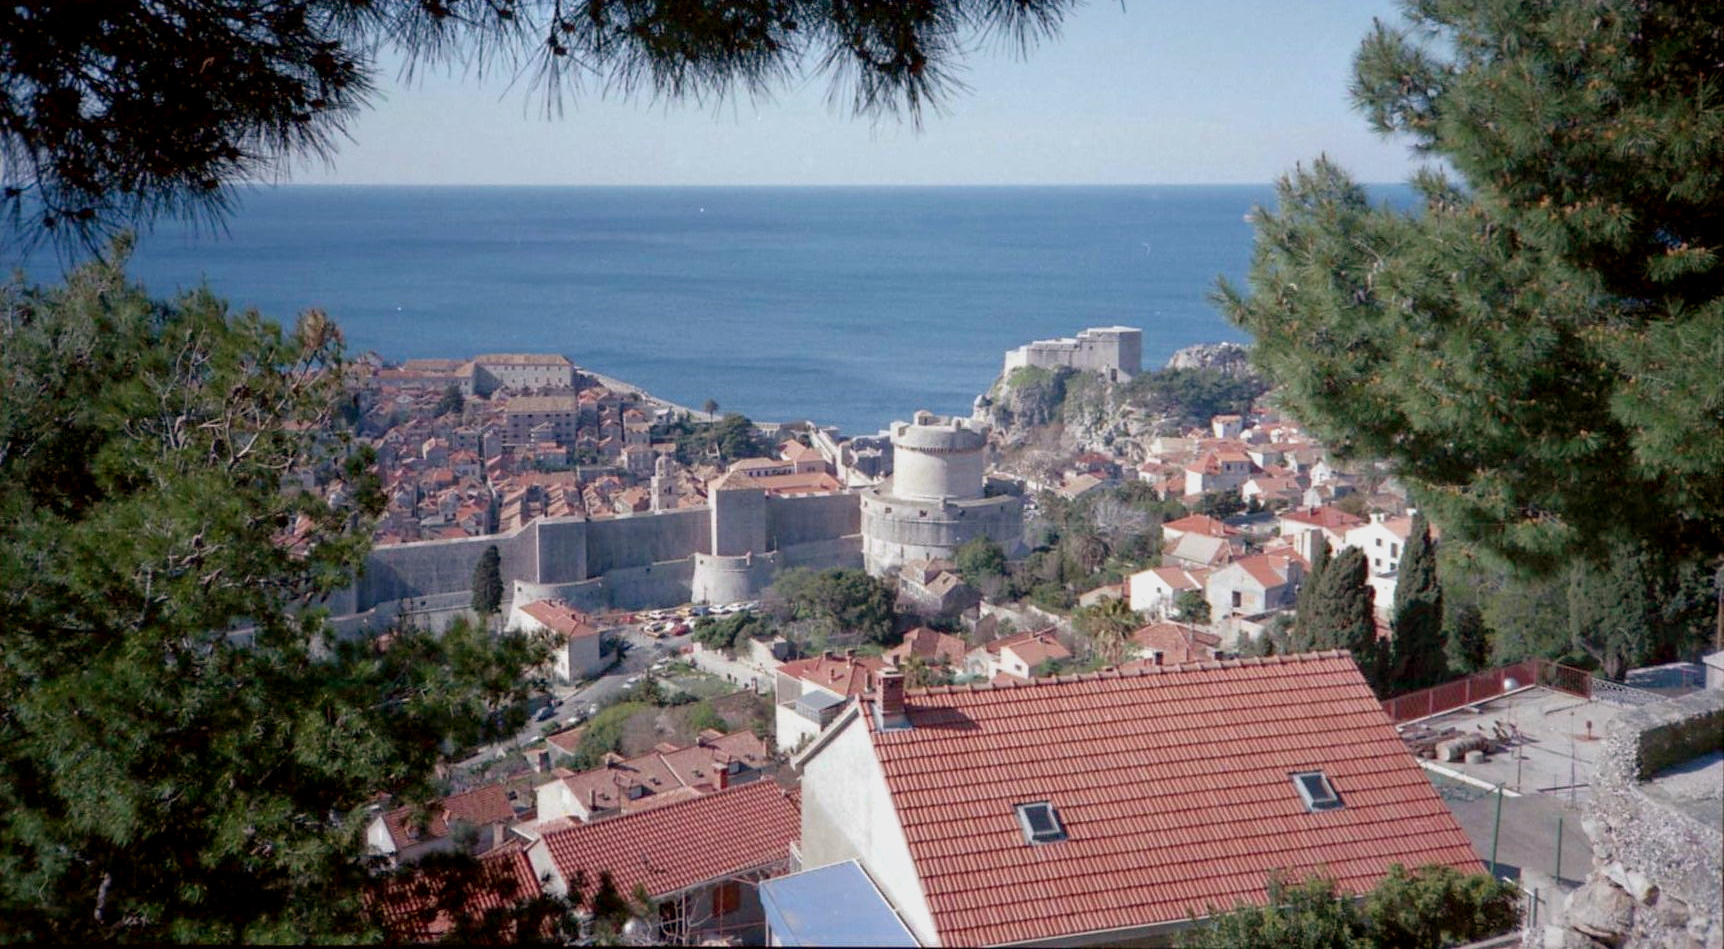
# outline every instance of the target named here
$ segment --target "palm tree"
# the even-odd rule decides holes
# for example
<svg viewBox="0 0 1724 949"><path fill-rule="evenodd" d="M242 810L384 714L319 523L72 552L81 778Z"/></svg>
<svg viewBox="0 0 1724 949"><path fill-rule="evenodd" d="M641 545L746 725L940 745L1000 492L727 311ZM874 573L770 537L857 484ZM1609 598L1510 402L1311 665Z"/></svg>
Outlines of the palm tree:
<svg viewBox="0 0 1724 949"><path fill-rule="evenodd" d="M703 403L703 409L709 417L709 421L712 421L719 406L715 399L709 398Z"/></svg>

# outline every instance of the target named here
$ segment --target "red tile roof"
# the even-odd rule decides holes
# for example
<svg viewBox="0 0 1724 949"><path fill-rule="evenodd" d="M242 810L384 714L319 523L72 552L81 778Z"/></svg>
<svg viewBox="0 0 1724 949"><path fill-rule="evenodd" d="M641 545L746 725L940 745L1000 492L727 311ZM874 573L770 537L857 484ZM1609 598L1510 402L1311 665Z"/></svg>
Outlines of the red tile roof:
<svg viewBox="0 0 1724 949"><path fill-rule="evenodd" d="M1331 506L1325 506L1316 508L1300 509L1285 512L1280 515L1282 520L1323 528L1332 532L1341 533L1368 523L1366 520Z"/></svg>
<svg viewBox="0 0 1724 949"><path fill-rule="evenodd" d="M531 617L551 630L571 638L582 638L600 635L600 630L591 623L587 615L561 601L549 600L537 600L521 606L521 612Z"/></svg>
<svg viewBox="0 0 1724 949"><path fill-rule="evenodd" d="M465 904L455 904L453 895L442 892L446 882L424 872L409 872L385 882L376 897L368 897L366 903L380 909L384 928L396 942L432 942L448 936L457 924L449 911L438 904L460 905L459 913L495 936L510 936L517 923L507 917L489 918L487 914L499 913L539 896L543 890L524 852L522 842L514 841L480 857L478 882L467 888Z"/></svg>
<svg viewBox="0 0 1724 949"><path fill-rule="evenodd" d="M1229 537L1238 535L1240 532L1218 520L1201 514L1192 514L1163 524L1162 528L1164 535L1168 532L1192 533L1213 537Z"/></svg>
<svg viewBox="0 0 1724 949"><path fill-rule="evenodd" d="M1013 686L948 687L909 693L909 729L882 731L873 715L864 715L943 945L998 944L1176 921L1239 901L1262 903L1267 873L1278 868L1300 875L1320 868L1351 893L1372 887L1391 865L1447 864L1472 873L1483 870L1471 844L1410 755L1346 652L1161 667L1137 673L1072 676ZM1013 806L1039 800L1052 803L1070 838L1041 846L1027 845ZM1320 813L1307 811L1289 776L1308 769L1324 771L1346 806Z"/></svg>
<svg viewBox="0 0 1724 949"><path fill-rule="evenodd" d="M590 809L600 811L619 810L625 814L659 807L714 791L715 767L738 761L749 770L739 780L751 780L770 760L765 744L753 733L745 731L729 735L703 733L695 744L685 747L669 746L629 759L609 755L605 766L580 773L564 773L557 775L574 798ZM630 797L630 787L640 787L637 797Z"/></svg>
<svg viewBox="0 0 1724 949"><path fill-rule="evenodd" d="M508 796L508 790L502 785L490 785L445 798L442 804L449 821L461 820L477 826L494 823L506 823L515 819L515 813Z"/></svg>
<svg viewBox="0 0 1724 949"><path fill-rule="evenodd" d="M837 657L823 655L780 665L776 671L780 674L804 681L841 696L849 696L859 694L871 688L873 676L885 666L884 660L877 657Z"/></svg>
<svg viewBox="0 0 1724 949"><path fill-rule="evenodd" d="M902 644L885 651L884 656L902 665L911 655L930 662L961 665L969 648L962 638L939 632L927 627L917 627L906 634Z"/></svg>
<svg viewBox="0 0 1724 949"><path fill-rule="evenodd" d="M1161 664L1170 665L1211 660L1221 641L1219 636L1186 625L1170 622L1161 622L1142 627L1132 634L1132 642L1141 649L1155 651L1161 654Z"/></svg>
<svg viewBox="0 0 1724 949"><path fill-rule="evenodd" d="M589 882L608 872L618 893L631 896L639 885L655 900L702 883L788 859L791 842L800 836L800 813L784 791L772 781L761 782L635 814L548 833L542 838L560 875L571 882L580 873Z"/></svg>

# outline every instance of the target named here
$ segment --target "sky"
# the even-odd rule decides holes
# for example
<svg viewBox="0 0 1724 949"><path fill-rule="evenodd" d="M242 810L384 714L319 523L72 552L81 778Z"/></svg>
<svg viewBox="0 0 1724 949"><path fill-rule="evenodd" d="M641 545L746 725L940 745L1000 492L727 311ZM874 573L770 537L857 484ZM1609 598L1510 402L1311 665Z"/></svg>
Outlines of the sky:
<svg viewBox="0 0 1724 949"><path fill-rule="evenodd" d="M997 185L1265 183L1325 152L1363 182L1404 181L1416 164L1405 142L1377 137L1346 99L1351 57L1374 19L1397 20L1391 0L1180 0L1093 0L1069 17L1061 34L1022 57L1007 49L981 49L968 56L961 78L971 89L952 98L945 114L928 114L920 131L899 120L858 118L829 103L824 76L805 77L762 102L743 98L716 105L606 99L589 92L568 104L561 119L546 120L535 97L507 75L430 74L402 84L393 65L385 65L374 107L358 116L332 162L300 165L288 179L298 183L482 185Z"/></svg>

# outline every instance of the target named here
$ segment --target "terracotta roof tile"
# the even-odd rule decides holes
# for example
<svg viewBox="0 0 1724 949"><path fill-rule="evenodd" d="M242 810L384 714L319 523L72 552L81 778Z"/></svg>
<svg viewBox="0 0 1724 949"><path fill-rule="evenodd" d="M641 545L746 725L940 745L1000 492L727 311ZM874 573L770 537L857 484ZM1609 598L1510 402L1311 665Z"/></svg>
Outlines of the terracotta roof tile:
<svg viewBox="0 0 1724 949"><path fill-rule="evenodd" d="M841 696L858 695L870 688L873 676L886 666L884 660L878 657L839 657L823 655L779 665L777 670L779 674L804 681Z"/></svg>
<svg viewBox="0 0 1724 949"><path fill-rule="evenodd" d="M1133 674L1103 673L1013 685L938 688L909 694L910 729L885 731L865 717L942 944L998 944L1177 920L1238 901L1262 902L1267 871L1283 868L1298 875L1321 867L1352 893L1374 886L1391 865L1447 864L1470 872L1482 869L1472 846L1409 754L1346 652L1164 666ZM1033 848L1025 843L1013 805L1050 801L1070 837ZM1346 804L1338 810L1309 813L1293 787L1291 773L1322 769Z"/></svg>
<svg viewBox="0 0 1724 949"><path fill-rule="evenodd" d="M386 882L376 896L367 898L367 904L381 911L384 928L395 940L410 942L433 942L445 937L457 924L448 911L439 908L441 883L429 874L412 872ZM478 884L468 888L466 901L459 912L473 922L485 921L487 928L494 922L486 917L537 897L543 891L524 851L523 842L512 841L480 857ZM495 920L507 930L514 929L514 920ZM498 936L508 933L492 931Z"/></svg>
<svg viewBox="0 0 1724 949"><path fill-rule="evenodd" d="M590 882L600 873L609 873L618 893L631 896L639 885L655 899L707 881L787 859L791 842L800 836L800 812L784 791L771 781L763 781L648 811L547 833L543 839L558 872L570 882L580 873Z"/></svg>

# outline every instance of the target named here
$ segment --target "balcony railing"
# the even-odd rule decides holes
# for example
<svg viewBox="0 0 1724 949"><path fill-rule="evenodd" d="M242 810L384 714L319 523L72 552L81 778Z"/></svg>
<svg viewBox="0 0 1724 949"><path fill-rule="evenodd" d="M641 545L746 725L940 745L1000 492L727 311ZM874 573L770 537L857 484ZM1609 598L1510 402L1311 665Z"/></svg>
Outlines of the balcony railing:
<svg viewBox="0 0 1724 949"><path fill-rule="evenodd" d="M1518 663L1478 673L1437 686L1386 700L1381 704L1394 724L1421 719L1492 698L1521 687L1537 685L1585 698L1592 698L1592 676L1587 671L1540 659L1528 659Z"/></svg>

